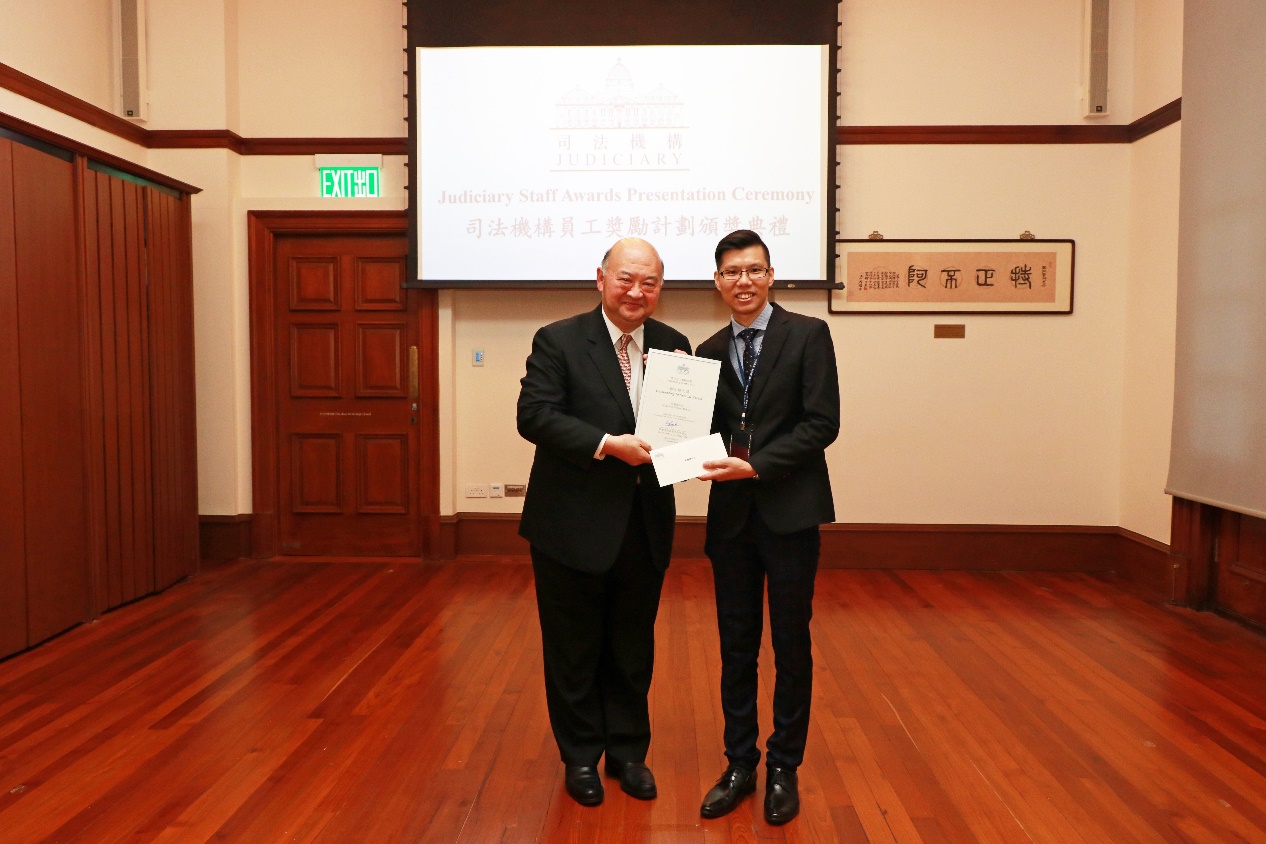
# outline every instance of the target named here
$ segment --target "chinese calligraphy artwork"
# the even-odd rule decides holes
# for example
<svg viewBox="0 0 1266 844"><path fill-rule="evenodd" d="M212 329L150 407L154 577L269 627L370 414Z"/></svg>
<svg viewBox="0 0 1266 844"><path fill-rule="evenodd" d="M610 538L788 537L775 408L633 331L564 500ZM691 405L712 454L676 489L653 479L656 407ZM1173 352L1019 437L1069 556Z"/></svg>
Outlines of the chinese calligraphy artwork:
<svg viewBox="0 0 1266 844"><path fill-rule="evenodd" d="M1019 313L1071 313L1074 253L1073 240L947 240L925 241L899 240L838 240L837 277L844 289L829 292L829 310L833 313L943 313L966 312Z"/></svg>

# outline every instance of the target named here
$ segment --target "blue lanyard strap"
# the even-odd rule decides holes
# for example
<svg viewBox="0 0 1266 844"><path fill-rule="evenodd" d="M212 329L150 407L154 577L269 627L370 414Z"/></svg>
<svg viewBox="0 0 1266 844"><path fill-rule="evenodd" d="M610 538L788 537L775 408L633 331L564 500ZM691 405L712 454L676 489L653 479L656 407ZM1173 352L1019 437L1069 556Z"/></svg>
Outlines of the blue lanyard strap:
<svg viewBox="0 0 1266 844"><path fill-rule="evenodd" d="M732 333L732 342L735 352L735 357L739 364L738 369L740 381L743 387L742 408L740 422L740 430L745 430L746 415L749 403L751 383L758 364L763 344L759 347L755 344L756 338L755 334L749 341L753 350L753 359L750 373L743 365L743 356L738 347L738 336Z"/></svg>

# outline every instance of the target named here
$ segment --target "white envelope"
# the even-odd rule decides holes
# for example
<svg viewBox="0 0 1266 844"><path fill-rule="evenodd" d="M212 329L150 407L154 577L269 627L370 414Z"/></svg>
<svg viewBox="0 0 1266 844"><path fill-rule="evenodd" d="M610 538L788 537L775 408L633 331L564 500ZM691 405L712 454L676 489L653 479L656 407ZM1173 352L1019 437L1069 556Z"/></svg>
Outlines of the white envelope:
<svg viewBox="0 0 1266 844"><path fill-rule="evenodd" d="M723 459L728 456L720 434L714 433L707 436L651 450L652 463L661 487L697 477L707 471L702 466L703 462Z"/></svg>

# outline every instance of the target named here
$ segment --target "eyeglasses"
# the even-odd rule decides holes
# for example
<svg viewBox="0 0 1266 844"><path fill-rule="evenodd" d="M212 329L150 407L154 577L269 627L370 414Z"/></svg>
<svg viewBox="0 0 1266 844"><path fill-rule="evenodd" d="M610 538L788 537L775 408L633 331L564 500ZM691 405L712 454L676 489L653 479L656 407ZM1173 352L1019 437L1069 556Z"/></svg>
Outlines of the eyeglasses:
<svg viewBox="0 0 1266 844"><path fill-rule="evenodd" d="M719 275L727 281L737 281L743 274L747 275L749 279L754 281L764 279L770 271L770 268L764 267L756 267L742 270L728 269L719 271Z"/></svg>
<svg viewBox="0 0 1266 844"><path fill-rule="evenodd" d="M630 289L636 286L645 294L650 294L658 290L661 285L659 281L644 280L639 283L633 279L627 278L617 278L612 280L613 284L621 289Z"/></svg>

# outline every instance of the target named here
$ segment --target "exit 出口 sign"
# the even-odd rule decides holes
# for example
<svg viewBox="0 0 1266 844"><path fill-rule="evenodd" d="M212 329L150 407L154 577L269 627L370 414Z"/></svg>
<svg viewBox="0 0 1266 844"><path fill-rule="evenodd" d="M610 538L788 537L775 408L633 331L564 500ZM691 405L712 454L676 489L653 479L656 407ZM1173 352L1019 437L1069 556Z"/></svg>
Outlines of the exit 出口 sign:
<svg viewBox="0 0 1266 844"><path fill-rule="evenodd" d="M374 198L381 197L381 184L380 167L324 167L319 169L320 179L320 198Z"/></svg>

